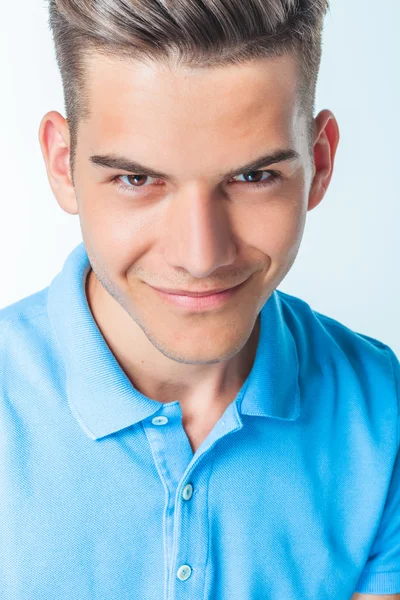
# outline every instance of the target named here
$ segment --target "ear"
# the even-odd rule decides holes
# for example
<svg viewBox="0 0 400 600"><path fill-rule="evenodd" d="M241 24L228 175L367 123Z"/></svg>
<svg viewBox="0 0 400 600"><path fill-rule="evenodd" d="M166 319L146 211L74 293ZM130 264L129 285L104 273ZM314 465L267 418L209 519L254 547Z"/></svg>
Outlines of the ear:
<svg viewBox="0 0 400 600"><path fill-rule="evenodd" d="M40 124L39 133L39 141L46 166L47 174L50 185L60 207L66 212L73 215L78 214L78 206L74 187L70 170L70 140L69 129L67 121L61 114L55 111L51 111L44 116Z"/></svg>
<svg viewBox="0 0 400 600"><path fill-rule="evenodd" d="M332 112L328 110L322 110L315 119L315 139L313 151L314 157L314 174L309 196L308 211L312 210L322 201L330 182L332 176L337 147L339 142L340 136L338 124Z"/></svg>

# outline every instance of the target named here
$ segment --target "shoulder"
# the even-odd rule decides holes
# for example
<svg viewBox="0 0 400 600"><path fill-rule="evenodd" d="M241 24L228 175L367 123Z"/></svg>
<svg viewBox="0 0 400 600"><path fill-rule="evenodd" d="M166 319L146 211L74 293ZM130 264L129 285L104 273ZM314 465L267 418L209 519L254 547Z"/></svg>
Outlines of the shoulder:
<svg viewBox="0 0 400 600"><path fill-rule="evenodd" d="M3 410L9 410L11 405L20 414L24 414L25 409L34 405L38 406L43 399L47 398L50 390L54 393L62 393L65 385L65 366L60 351L54 328L49 317L47 304L48 292L48 287L0 310L0 424L3 417Z"/></svg>
<svg viewBox="0 0 400 600"><path fill-rule="evenodd" d="M44 362L51 362L55 347L54 333L48 316L47 305L48 287L45 288L10 305L0 309L0 373L4 384L4 376L9 380L16 377L22 377L36 371L36 366Z"/></svg>
<svg viewBox="0 0 400 600"><path fill-rule="evenodd" d="M376 381L380 377L393 388L396 383L399 366L398 358L392 348L380 340L355 330L341 322L329 316L316 311L305 301L299 298L277 290L285 322L289 328L297 345L299 357L309 364L319 363L340 366L347 371L351 370L359 375L364 381L372 378Z"/></svg>
<svg viewBox="0 0 400 600"><path fill-rule="evenodd" d="M329 316L319 312L314 309L304 300L298 297L277 290L278 297L280 301L285 317L292 321L297 318L298 322L302 327L304 331L310 334L324 331L332 340L338 344L353 344L365 349L385 351L390 347L380 340L354 330L343 323Z"/></svg>
<svg viewBox="0 0 400 600"><path fill-rule="evenodd" d="M25 327L29 327L30 323L42 315L47 316L47 301L48 287L47 287L35 293L21 299L7 306L0 309L0 340L4 341L6 337L12 335Z"/></svg>

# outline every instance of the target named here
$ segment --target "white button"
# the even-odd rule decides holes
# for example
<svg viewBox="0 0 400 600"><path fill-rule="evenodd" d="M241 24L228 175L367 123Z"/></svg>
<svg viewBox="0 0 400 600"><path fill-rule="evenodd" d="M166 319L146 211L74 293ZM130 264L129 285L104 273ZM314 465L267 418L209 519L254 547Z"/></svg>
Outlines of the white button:
<svg viewBox="0 0 400 600"><path fill-rule="evenodd" d="M189 578L191 574L191 570L190 566L186 565L182 565L178 570L177 573L177 577L181 580L183 581Z"/></svg>
<svg viewBox="0 0 400 600"><path fill-rule="evenodd" d="M152 419L152 423L155 425L163 425L167 423L168 422L168 418L164 416L157 416Z"/></svg>
<svg viewBox="0 0 400 600"><path fill-rule="evenodd" d="M184 489L183 488L182 496L185 500L189 500L192 496L193 492L193 487L190 483L186 485Z"/></svg>

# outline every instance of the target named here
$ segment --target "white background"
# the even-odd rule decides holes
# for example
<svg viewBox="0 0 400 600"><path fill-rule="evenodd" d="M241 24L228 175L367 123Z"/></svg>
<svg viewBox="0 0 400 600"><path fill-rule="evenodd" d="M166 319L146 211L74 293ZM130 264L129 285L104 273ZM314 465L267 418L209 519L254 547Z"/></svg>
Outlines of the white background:
<svg viewBox="0 0 400 600"><path fill-rule="evenodd" d="M341 134L332 181L327 193L320 205L309 213L302 243L296 262L278 289L303 299L315 310L336 319L356 331L384 341L400 356L400 326L398 317L400 294L398 263L399 257L400 196L398 189L399 162L400 38L395 28L400 21L400 3L396 0L333 0L325 22L323 56L318 87L316 113L325 108L332 110L338 120ZM0 250L1 262L0 309L47 286L62 267L67 256L81 241L79 217L65 214L58 205L50 189L38 139L39 124L46 111L56 110L65 116L60 76L56 64L52 40L47 21L47 3L43 0L21 0L3 3L0 24L0 59L2 81L0 99L1 131L1 191Z"/></svg>

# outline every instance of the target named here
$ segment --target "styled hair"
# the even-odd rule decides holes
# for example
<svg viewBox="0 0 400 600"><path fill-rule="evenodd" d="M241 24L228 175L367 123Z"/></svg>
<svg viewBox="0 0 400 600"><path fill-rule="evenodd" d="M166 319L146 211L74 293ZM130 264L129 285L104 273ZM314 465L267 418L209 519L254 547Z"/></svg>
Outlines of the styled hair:
<svg viewBox="0 0 400 600"><path fill-rule="evenodd" d="M245 63L251 60L277 57L290 52L297 58L299 70L298 92L302 109L307 118L310 153L312 149L316 88L322 53L322 33L324 17L329 7L329 0L49 0L49 25L53 35L57 62L62 78L66 114L70 135L70 168L73 175L79 122L90 118L90 103L89 92L85 83L87 72L85 58L95 54L113 58L125 58L136 61L157 61L195 69Z"/></svg>

